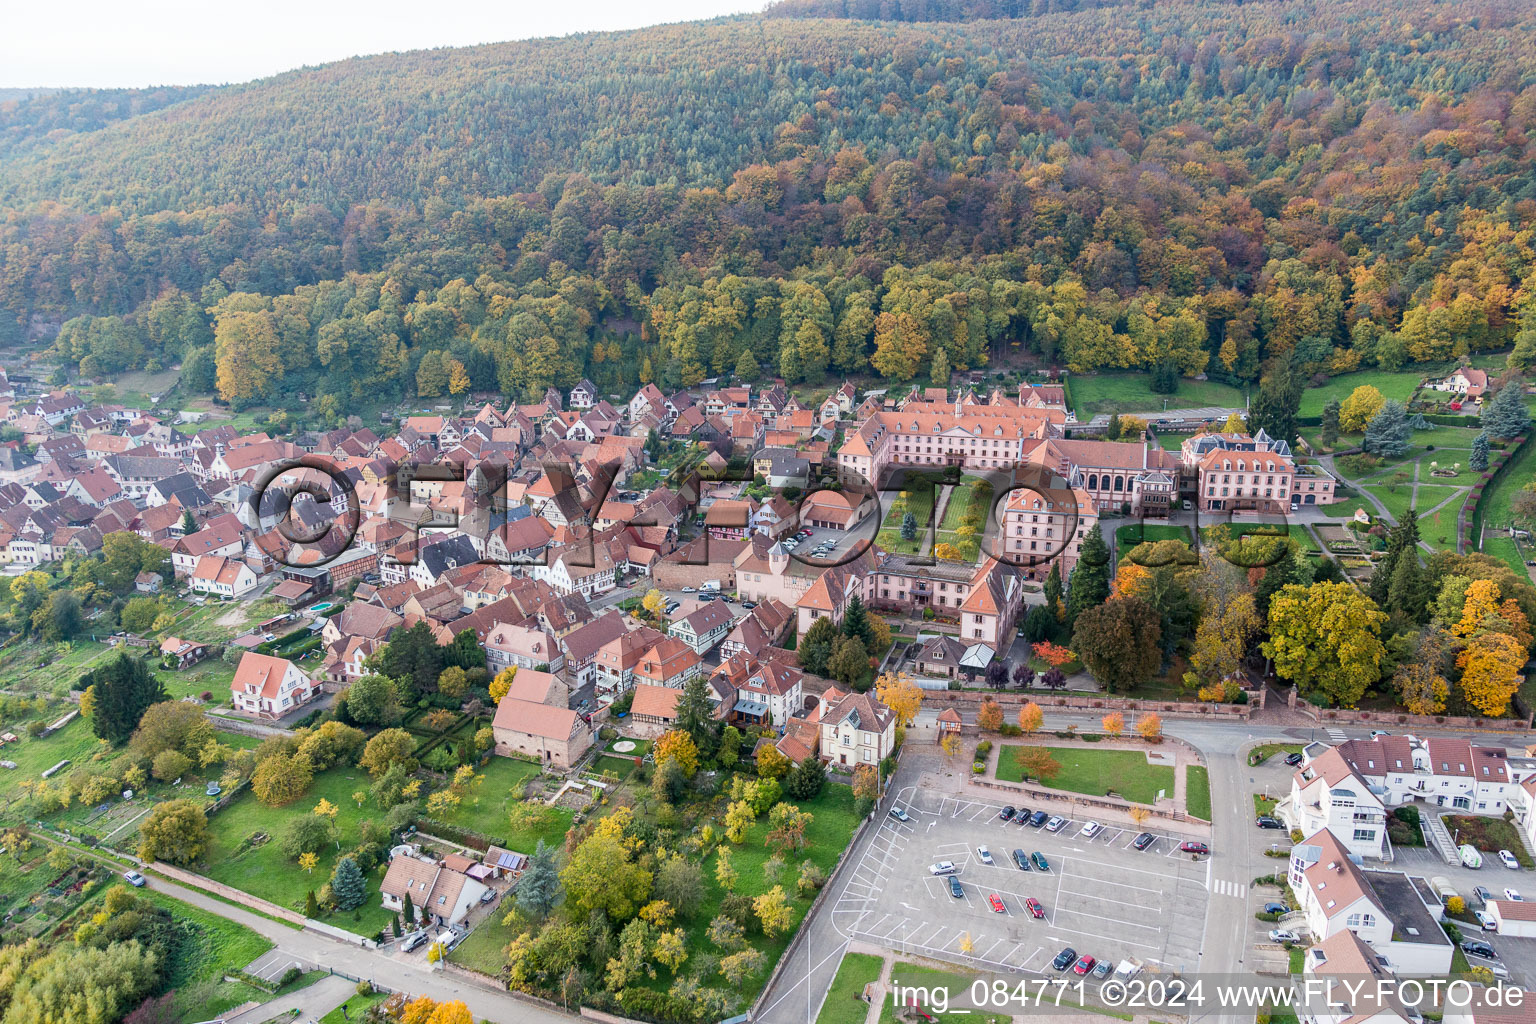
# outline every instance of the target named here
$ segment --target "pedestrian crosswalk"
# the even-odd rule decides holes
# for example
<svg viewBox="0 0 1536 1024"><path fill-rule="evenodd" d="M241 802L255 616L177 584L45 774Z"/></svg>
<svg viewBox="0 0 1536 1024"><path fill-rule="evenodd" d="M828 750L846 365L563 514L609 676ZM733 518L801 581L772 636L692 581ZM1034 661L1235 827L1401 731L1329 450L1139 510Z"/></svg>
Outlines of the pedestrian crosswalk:
<svg viewBox="0 0 1536 1024"><path fill-rule="evenodd" d="M1346 734L1339 728L1330 727L1325 730L1332 744L1339 744L1345 742L1347 738Z"/></svg>
<svg viewBox="0 0 1536 1024"><path fill-rule="evenodd" d="M1217 879L1212 882L1212 889L1214 894L1231 896L1242 899L1246 897L1247 885L1222 879Z"/></svg>

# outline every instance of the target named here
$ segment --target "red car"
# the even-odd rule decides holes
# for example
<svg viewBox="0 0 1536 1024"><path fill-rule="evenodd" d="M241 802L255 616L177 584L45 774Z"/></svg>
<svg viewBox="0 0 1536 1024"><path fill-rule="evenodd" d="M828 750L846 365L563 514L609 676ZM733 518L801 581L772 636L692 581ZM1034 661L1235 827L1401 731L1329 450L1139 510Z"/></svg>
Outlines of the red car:
<svg viewBox="0 0 1536 1024"><path fill-rule="evenodd" d="M1191 842L1183 842L1180 847L1181 852L1196 854L1208 854L1210 850L1207 844L1200 842Z"/></svg>
<svg viewBox="0 0 1536 1024"><path fill-rule="evenodd" d="M987 899L993 911L999 913L1005 913L1005 905L999 896L995 894L991 894Z"/></svg>
<svg viewBox="0 0 1536 1024"><path fill-rule="evenodd" d="M1092 970L1097 962L1095 958L1089 955L1083 955L1077 962L1074 967L1074 973L1078 975L1086 975Z"/></svg>
<svg viewBox="0 0 1536 1024"><path fill-rule="evenodd" d="M1025 906L1033 917L1037 919L1043 919L1045 915L1042 905L1035 898L1027 898L1025 902Z"/></svg>

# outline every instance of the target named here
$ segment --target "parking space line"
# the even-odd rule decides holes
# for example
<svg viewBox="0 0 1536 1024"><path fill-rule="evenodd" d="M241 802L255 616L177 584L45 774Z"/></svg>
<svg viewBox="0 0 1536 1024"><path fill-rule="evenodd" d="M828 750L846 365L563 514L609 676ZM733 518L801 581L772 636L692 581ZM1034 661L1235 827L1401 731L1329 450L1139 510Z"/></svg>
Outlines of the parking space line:
<svg viewBox="0 0 1536 1024"><path fill-rule="evenodd" d="M1133 902L1115 899L1094 893L1062 889L1061 892L1067 895L1075 896L1090 900L1110 903L1120 906L1137 908L1144 913L1161 916L1163 909L1150 907L1142 902Z"/></svg>
<svg viewBox="0 0 1536 1024"><path fill-rule="evenodd" d="M1071 932L1075 935L1079 935L1106 940L1112 942L1117 942L1146 949L1159 949L1158 945L1135 941L1122 936L1109 936L1061 925L1062 930Z"/></svg>
<svg viewBox="0 0 1536 1024"><path fill-rule="evenodd" d="M1103 922L1118 927L1124 927L1156 932L1163 931L1161 926L1154 924L1148 924L1141 921L1123 919L1106 914L1093 912L1088 910L1068 910L1063 912L1070 917L1075 916ZM1058 915L1058 925L1060 920L1060 915Z"/></svg>
<svg viewBox="0 0 1536 1024"><path fill-rule="evenodd" d="M1132 889L1142 892L1162 894L1166 891L1163 887L1153 888L1133 885L1129 883L1117 882L1111 879L1105 879L1084 875L1069 875L1065 870L1062 874L1066 877L1078 878L1098 884Z"/></svg>
<svg viewBox="0 0 1536 1024"><path fill-rule="evenodd" d="M989 958L993 950L1007 940L999 939L994 941L992 945L981 955L982 960Z"/></svg>

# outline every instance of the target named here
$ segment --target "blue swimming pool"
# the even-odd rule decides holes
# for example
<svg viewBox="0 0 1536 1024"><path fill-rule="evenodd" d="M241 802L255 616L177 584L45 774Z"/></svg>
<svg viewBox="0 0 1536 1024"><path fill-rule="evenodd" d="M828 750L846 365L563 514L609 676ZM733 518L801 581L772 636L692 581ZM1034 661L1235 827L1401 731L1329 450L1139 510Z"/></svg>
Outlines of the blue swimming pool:
<svg viewBox="0 0 1536 1024"><path fill-rule="evenodd" d="M324 612L333 606L333 602L324 602L312 606L311 611L318 613Z"/></svg>

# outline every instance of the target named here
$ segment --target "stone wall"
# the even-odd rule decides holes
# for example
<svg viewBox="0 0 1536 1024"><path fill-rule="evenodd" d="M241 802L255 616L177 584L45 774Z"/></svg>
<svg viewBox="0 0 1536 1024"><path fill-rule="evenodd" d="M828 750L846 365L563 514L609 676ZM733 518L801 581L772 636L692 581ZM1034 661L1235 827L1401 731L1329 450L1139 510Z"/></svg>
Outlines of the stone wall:
<svg viewBox="0 0 1536 1024"><path fill-rule="evenodd" d="M1370 711L1318 708L1305 701L1297 701L1296 689L1292 688L1287 695L1287 705L1320 724L1397 726L1508 732L1526 732L1532 729L1533 715L1528 711L1523 718L1500 719L1480 717L1436 715L1417 715L1394 711Z"/></svg>
<svg viewBox="0 0 1536 1024"><path fill-rule="evenodd" d="M959 710L976 707L989 698L995 700L1005 708L1018 708L1031 701L1044 709L1053 708L1101 712L1130 711L1180 717L1237 719L1247 720L1254 710L1263 708L1263 689L1250 692L1250 704L1234 704L1140 699L1105 695L1063 695L1010 691L934 691L926 703L936 708L955 707Z"/></svg>
<svg viewBox="0 0 1536 1024"><path fill-rule="evenodd" d="M651 575L656 587L666 590L678 590L684 587L699 587L707 580L718 580L723 591L730 592L736 589L735 569L731 562L720 562L704 564L686 564L662 560L654 564Z"/></svg>

